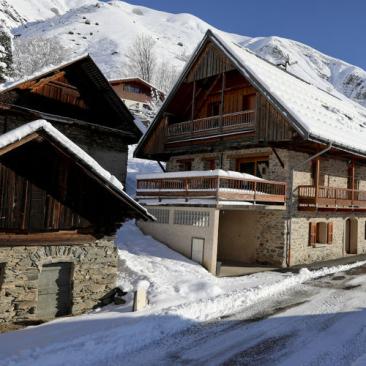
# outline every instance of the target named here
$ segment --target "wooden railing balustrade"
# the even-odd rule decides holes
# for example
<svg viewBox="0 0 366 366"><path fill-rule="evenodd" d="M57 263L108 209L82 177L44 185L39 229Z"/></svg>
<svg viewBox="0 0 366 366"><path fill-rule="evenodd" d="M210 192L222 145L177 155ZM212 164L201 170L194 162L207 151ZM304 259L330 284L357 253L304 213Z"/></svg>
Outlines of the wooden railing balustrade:
<svg viewBox="0 0 366 366"><path fill-rule="evenodd" d="M316 208L325 209L351 209L366 210L366 191L348 189L344 188L329 187L319 186L318 189L314 186L309 185L307 186L298 186L298 199L299 209L318 209Z"/></svg>
<svg viewBox="0 0 366 366"><path fill-rule="evenodd" d="M190 121L181 122L172 124L167 127L167 135L168 141L180 138L197 137L215 134L222 134L242 130L250 130L255 128L255 111L250 110L248 111L242 111L233 113L225 114L221 116L219 115L197 119Z"/></svg>
<svg viewBox="0 0 366 366"><path fill-rule="evenodd" d="M165 178L137 179L137 198L146 197L165 198L170 197L190 199L188 198L214 198L218 200L233 200L257 202L280 203L284 203L286 199L286 183L265 180L261 180L216 176L197 176L191 177Z"/></svg>

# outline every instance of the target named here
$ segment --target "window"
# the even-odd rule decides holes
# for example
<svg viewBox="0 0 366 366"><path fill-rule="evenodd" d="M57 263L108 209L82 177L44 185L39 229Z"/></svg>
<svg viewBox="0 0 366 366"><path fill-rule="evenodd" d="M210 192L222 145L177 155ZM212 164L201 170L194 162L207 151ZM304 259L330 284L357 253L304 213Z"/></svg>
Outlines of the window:
<svg viewBox="0 0 366 366"><path fill-rule="evenodd" d="M156 223L169 224L169 211L170 210L166 209L151 208L147 210L157 219Z"/></svg>
<svg viewBox="0 0 366 366"><path fill-rule="evenodd" d="M141 90L140 88L136 86L130 85L126 84L128 85L124 85L124 90L131 93L135 93L139 94L143 92Z"/></svg>
<svg viewBox="0 0 366 366"><path fill-rule="evenodd" d="M203 166L204 170L215 170L216 168L216 158L205 158L207 159L203 159Z"/></svg>
<svg viewBox="0 0 366 366"><path fill-rule="evenodd" d="M259 157L257 158L243 158L237 159L237 163L235 164L237 165L236 170L242 173L245 173L253 175L262 178L266 176L268 171L269 164L268 157Z"/></svg>
<svg viewBox="0 0 366 366"><path fill-rule="evenodd" d="M251 110L255 110L256 97L255 94L249 94L251 95L247 95L243 96L242 103L242 110L245 111Z"/></svg>
<svg viewBox="0 0 366 366"><path fill-rule="evenodd" d="M216 101L208 103L207 110L207 117L214 116L220 115L220 105L221 105L220 101Z"/></svg>
<svg viewBox="0 0 366 366"><path fill-rule="evenodd" d="M192 160L194 159L187 159L185 160L177 160L178 166L178 170L181 171L191 171L192 169Z"/></svg>
<svg viewBox="0 0 366 366"><path fill-rule="evenodd" d="M199 227L208 227L209 225L209 212L201 211L192 211L180 210L178 211L174 211L174 224L179 225L189 225Z"/></svg>
<svg viewBox="0 0 366 366"><path fill-rule="evenodd" d="M322 244L331 244L333 241L333 223L331 222L328 223L324 222L317 222L319 223L310 222L309 225L309 245Z"/></svg>

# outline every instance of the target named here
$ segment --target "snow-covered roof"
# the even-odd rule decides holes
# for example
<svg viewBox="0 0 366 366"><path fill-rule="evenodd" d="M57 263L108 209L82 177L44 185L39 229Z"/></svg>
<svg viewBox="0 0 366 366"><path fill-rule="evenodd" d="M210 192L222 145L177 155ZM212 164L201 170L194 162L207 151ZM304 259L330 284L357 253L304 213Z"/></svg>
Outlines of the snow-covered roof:
<svg viewBox="0 0 366 366"><path fill-rule="evenodd" d="M227 171L220 169L216 169L216 170L194 171L173 172L159 173L154 173L138 175L137 178L141 180L146 179L162 179L177 178L200 177L211 177L234 178L240 179L259 180L264 180L260 178L250 174L233 171Z"/></svg>
<svg viewBox="0 0 366 366"><path fill-rule="evenodd" d="M0 149L1 149L23 139L35 132L42 131L44 132L60 143L70 154L76 157L91 171L117 192L121 198L141 214L143 217L155 220L153 216L149 214L147 210L130 197L124 190L122 183L114 176L112 175L106 170L95 160L67 137L45 120L37 120L32 122L25 124L2 135L0 135Z"/></svg>
<svg viewBox="0 0 366 366"><path fill-rule="evenodd" d="M296 123L298 128L303 131L304 137L325 142L332 143L338 147L358 151L366 155L366 109L360 105L344 96L335 96L303 80L267 61L258 56L249 50L234 43L228 38L213 33L213 41L231 58L242 73L276 105L280 107L285 115Z"/></svg>
<svg viewBox="0 0 366 366"><path fill-rule="evenodd" d="M209 30L196 49L173 89L166 99L158 114L139 144L135 151L135 156L139 156L140 151L146 140L160 119L161 115L183 81L207 40L212 41L218 48L222 50L244 76L289 120L304 139L331 144L336 148L362 155L366 155L366 108L340 94L336 96L309 83L260 57L248 49L239 45L227 36Z"/></svg>
<svg viewBox="0 0 366 366"><path fill-rule="evenodd" d="M61 69L81 60L88 58L90 56L87 54L83 54L71 59L55 65L51 64L41 69L36 71L31 75L24 75L22 78L14 80L9 80L1 84L0 85L0 92L3 92L12 89L25 82L33 80L42 77L42 76L57 70Z"/></svg>

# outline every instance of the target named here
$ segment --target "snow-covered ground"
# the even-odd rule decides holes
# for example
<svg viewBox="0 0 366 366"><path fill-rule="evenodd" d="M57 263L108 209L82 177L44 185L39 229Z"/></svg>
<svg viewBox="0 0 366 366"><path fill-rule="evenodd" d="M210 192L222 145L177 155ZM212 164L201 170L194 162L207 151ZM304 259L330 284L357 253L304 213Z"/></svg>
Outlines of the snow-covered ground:
<svg viewBox="0 0 366 366"><path fill-rule="evenodd" d="M365 263L341 266L314 271L302 270L299 274L266 272L238 278L216 278L200 266L140 232L133 222L128 222L119 232L117 241L119 246L120 268L119 284L128 291L134 289L141 280L148 281L149 306L143 311L131 313L131 295L125 305L111 306L94 311L86 315L59 319L43 325L0 335L0 365L48 365L96 365L141 364L141 360L145 360L145 364L153 363L156 356L156 364L160 364L161 360L170 361L164 356L182 343L192 341L189 335L198 336L205 334L207 324L216 324L219 328L231 323L222 319L235 320L235 314L240 314L240 322L254 315L258 310L267 311L277 302L298 298L289 296L289 292L301 289L304 282L359 266ZM317 296L309 302L310 306L298 307L298 313L292 316L315 318L317 314L342 313L343 306L347 305L346 311L355 311L366 299L365 291L358 297L354 296L352 291L343 290L342 294L351 298L334 297L330 290L319 287ZM257 340L267 334L276 333L276 329L269 326L252 332ZM366 286L366 276L352 279L351 285L361 285L360 289ZM279 313L278 323L283 334L289 322L287 316L282 321ZM246 343L240 340L240 344L249 347L254 341L247 338ZM230 343L221 341L222 349L231 347ZM245 337L244 329L236 327L239 335ZM206 358L196 350L197 360ZM359 331L360 320L354 328ZM166 348L171 339L175 343ZM205 348L206 355L210 348ZM215 348L211 345L211 353Z"/></svg>

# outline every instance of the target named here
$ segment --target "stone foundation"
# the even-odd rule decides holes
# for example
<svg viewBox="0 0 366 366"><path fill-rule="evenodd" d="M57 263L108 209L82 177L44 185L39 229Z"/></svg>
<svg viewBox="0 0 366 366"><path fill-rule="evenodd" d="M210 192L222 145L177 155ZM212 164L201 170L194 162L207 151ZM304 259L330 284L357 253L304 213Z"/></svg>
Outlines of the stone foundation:
<svg viewBox="0 0 366 366"><path fill-rule="evenodd" d="M14 246L10 247L0 247L0 265L4 266L3 274L0 278L0 322L9 322L37 320L38 279L43 264L60 262L71 262L73 266L72 277L72 315L80 314L93 308L105 294L115 287L117 274L117 250L112 240L100 240L90 243L71 245Z"/></svg>

